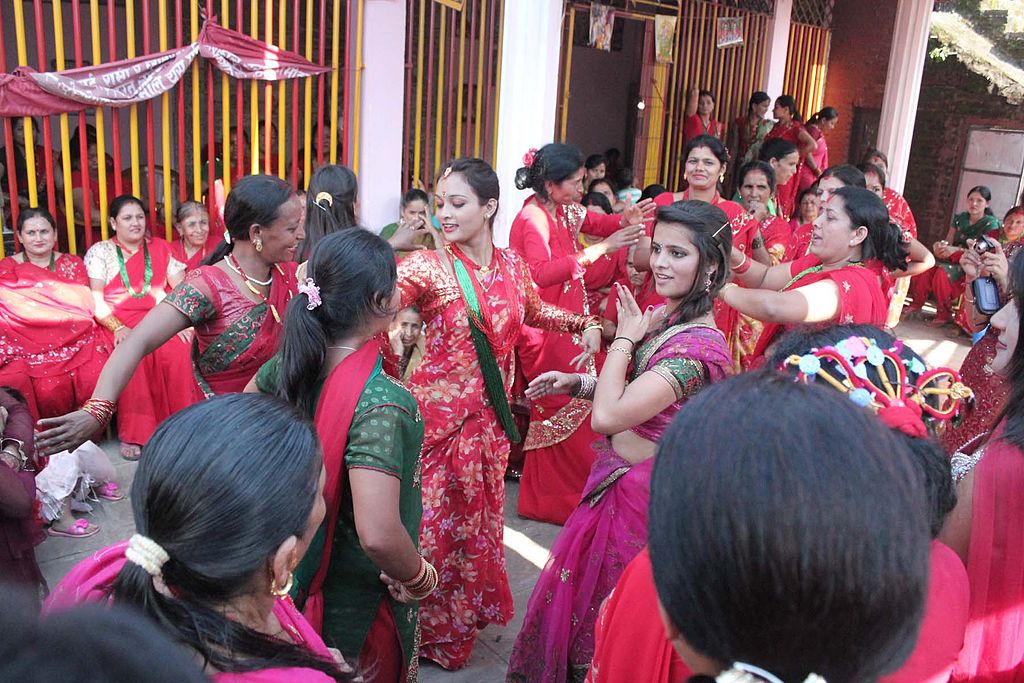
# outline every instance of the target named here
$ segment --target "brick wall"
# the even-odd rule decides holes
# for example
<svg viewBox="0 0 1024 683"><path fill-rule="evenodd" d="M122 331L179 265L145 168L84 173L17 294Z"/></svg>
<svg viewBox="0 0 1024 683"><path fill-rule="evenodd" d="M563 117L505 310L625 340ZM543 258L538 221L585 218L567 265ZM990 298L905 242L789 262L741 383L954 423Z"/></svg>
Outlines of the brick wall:
<svg viewBox="0 0 1024 683"><path fill-rule="evenodd" d="M972 126L995 126L1024 130L1024 107L1010 104L997 94L990 94L988 81L970 71L955 57L949 57L944 61L926 60L905 189L905 195L916 217L922 241L927 244L942 238L949 226L955 209L963 204L962 199L955 197L968 129ZM929 50L938 45L932 40Z"/></svg>
<svg viewBox="0 0 1024 683"><path fill-rule="evenodd" d="M839 112L839 120L836 127L828 136L830 164L848 161L854 122L854 107L881 109L896 14L897 3L892 0L862 0L858 2L839 2L835 4L831 45L824 104L835 107ZM852 154L859 155L862 150L853 150Z"/></svg>

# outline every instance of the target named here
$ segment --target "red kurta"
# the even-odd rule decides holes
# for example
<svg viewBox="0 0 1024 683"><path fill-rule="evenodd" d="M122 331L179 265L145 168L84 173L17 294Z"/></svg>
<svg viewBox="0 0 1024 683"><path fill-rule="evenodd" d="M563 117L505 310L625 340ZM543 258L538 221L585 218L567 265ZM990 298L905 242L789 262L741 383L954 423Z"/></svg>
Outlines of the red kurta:
<svg viewBox="0 0 1024 683"><path fill-rule="evenodd" d="M9 257L0 261L0 385L13 386L23 393L35 419L57 416L73 411L91 396L101 369L112 348L107 333L95 323L93 301L83 262L77 256L62 254L54 260L54 271Z"/></svg>
<svg viewBox="0 0 1024 683"><path fill-rule="evenodd" d="M590 446L598 437L589 426L590 402L562 395L545 397L532 402L531 423L524 445L526 455L519 492L519 515L562 525L578 503L594 457ZM592 213L577 205L558 208L557 222L544 211L545 221L538 223L521 211L511 225L510 247L523 257L544 301L581 315L591 314L586 290L594 287L589 280L593 277L604 287L611 279L608 264L600 261L584 269L576 256L581 249L579 233L607 236L620 229L621 216ZM524 376L529 381L546 371L576 372L569 362L582 351L578 336L523 327L517 348ZM530 197L523 206L539 205L536 197Z"/></svg>

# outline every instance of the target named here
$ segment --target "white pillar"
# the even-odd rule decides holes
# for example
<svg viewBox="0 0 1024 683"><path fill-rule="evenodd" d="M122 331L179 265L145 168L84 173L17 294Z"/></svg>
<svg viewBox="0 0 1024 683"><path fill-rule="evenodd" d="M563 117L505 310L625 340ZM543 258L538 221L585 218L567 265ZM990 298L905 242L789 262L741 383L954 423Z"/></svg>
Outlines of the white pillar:
<svg viewBox="0 0 1024 683"><path fill-rule="evenodd" d="M887 154L889 160L887 185L899 192L903 192L914 129L928 41L933 0L899 0L888 67L878 138L878 147Z"/></svg>
<svg viewBox="0 0 1024 683"><path fill-rule="evenodd" d="M404 57L406 14L406 0L364 0L363 47L363 66L361 78L360 114L359 153L359 180L360 224L375 232L398 218L400 195L403 191L401 176L403 145L403 117L405 68Z"/></svg>
<svg viewBox="0 0 1024 683"><path fill-rule="evenodd" d="M507 246L510 223L529 193L516 190L514 183L515 172L521 166L524 153L532 147L538 148L553 140L558 87L563 9L563 0L514 0L505 3L502 40L500 97L496 137L496 171L499 177L501 193L500 207L495 222L495 243Z"/></svg>
<svg viewBox="0 0 1024 683"><path fill-rule="evenodd" d="M776 0L775 12L768 25L768 49L766 57L765 82L760 84L773 99L784 93L784 84L792 10L794 0Z"/></svg>

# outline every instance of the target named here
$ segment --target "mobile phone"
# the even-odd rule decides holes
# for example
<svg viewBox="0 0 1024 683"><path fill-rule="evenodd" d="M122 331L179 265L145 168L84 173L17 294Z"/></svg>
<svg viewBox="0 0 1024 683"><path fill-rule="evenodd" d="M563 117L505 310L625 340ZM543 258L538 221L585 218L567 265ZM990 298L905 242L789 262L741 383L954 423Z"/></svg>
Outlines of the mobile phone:
<svg viewBox="0 0 1024 683"><path fill-rule="evenodd" d="M992 315L998 311L1001 307L999 291L998 286L993 277L978 277L971 284L972 290L975 300L975 306L978 311L985 315Z"/></svg>

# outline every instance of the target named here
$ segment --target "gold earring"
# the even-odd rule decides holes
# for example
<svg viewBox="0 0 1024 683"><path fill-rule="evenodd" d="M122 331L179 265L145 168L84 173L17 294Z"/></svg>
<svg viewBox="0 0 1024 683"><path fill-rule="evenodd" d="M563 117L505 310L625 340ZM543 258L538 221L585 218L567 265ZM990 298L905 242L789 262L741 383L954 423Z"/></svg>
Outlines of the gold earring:
<svg viewBox="0 0 1024 683"><path fill-rule="evenodd" d="M262 252L263 248L263 244L261 239L257 237L254 241L254 246L257 252Z"/></svg>
<svg viewBox="0 0 1024 683"><path fill-rule="evenodd" d="M283 598L289 594L293 586L294 580L293 572L289 571L286 584L282 588L277 588L276 584L276 580L272 578L270 590L271 594L279 598Z"/></svg>

